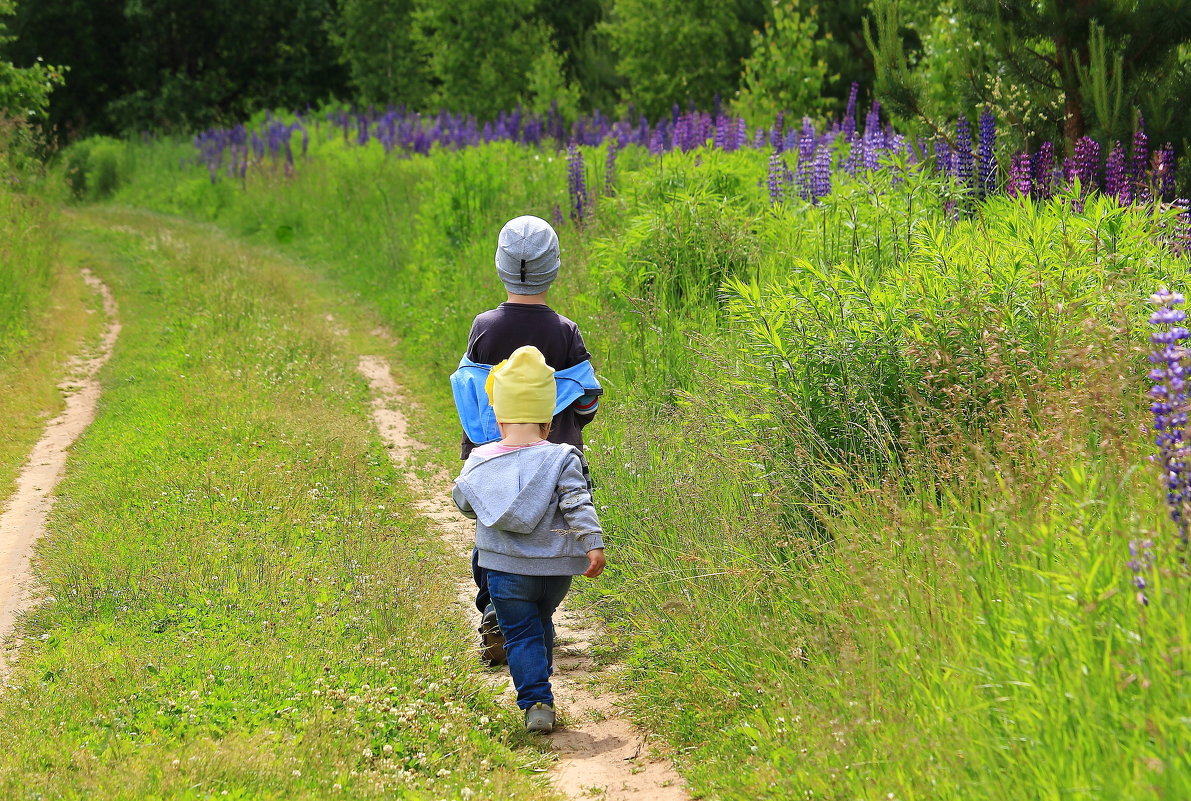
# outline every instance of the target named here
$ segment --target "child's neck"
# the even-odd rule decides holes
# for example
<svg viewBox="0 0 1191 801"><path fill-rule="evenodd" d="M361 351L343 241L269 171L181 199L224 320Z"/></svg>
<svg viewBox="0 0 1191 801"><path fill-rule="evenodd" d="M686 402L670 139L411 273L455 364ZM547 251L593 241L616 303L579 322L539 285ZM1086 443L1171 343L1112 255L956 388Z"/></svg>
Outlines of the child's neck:
<svg viewBox="0 0 1191 801"><path fill-rule="evenodd" d="M534 444L542 440L540 424L535 423L499 423L502 438L500 444L507 447L511 447Z"/></svg>
<svg viewBox="0 0 1191 801"><path fill-rule="evenodd" d="M534 295L523 295L507 292L507 302L517 304L540 305L546 305L546 292L542 292Z"/></svg>

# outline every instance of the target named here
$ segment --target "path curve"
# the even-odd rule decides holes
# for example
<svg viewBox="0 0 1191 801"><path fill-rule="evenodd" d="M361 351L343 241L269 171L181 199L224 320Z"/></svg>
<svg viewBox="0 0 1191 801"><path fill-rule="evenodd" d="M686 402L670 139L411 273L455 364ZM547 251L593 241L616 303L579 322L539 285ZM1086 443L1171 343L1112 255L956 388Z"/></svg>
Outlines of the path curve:
<svg viewBox="0 0 1191 801"><path fill-rule="evenodd" d="M557 642L556 673L552 680L560 703L560 717L564 726L549 736L548 742L558 757L550 775L557 789L567 798L599 798L605 801L686 801L688 797L681 778L666 758L655 756L644 733L621 714L621 702L608 688L591 653L591 644L599 629L577 611L563 608L556 617ZM358 370L368 380L372 394L373 419L397 467L404 468L406 479L418 498L415 505L420 514L434 522L443 538L463 557L471 552L475 524L461 516L449 500L450 478L440 471L424 479L413 472L415 452L425 447L409 434L410 424L403 410L415 408L404 396L384 357L360 356ZM474 589L469 576L458 585L459 602L477 627L480 620L473 602ZM511 693L507 671L491 674L493 687Z"/></svg>
<svg viewBox="0 0 1191 801"><path fill-rule="evenodd" d="M68 363L66 378L58 385L65 395L65 409L48 424L17 478L16 489L10 497L0 518L0 644L0 679L6 676L21 641L13 634L18 615L29 607L34 597L30 563L34 543L42 533L54 500L53 492L64 473L69 448L95 417L100 390L97 373L110 357L121 328L118 318L118 308L110 289L87 268L80 271L85 282L101 296L107 325L97 346L90 354L76 357Z"/></svg>

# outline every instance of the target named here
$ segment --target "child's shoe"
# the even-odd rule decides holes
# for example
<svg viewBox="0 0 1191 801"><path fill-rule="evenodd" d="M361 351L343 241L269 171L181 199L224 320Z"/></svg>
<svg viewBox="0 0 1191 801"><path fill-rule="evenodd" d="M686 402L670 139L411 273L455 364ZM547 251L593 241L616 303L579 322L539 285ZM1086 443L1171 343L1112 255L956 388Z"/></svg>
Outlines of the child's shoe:
<svg viewBox="0 0 1191 801"><path fill-rule="evenodd" d="M483 616L479 629L481 641L481 659L490 666L504 665L507 660L505 645L505 638L500 628L495 610L489 609Z"/></svg>
<svg viewBox="0 0 1191 801"><path fill-rule="evenodd" d="M525 710L525 724L527 732L536 733L550 733L555 726L556 716L554 707L540 702Z"/></svg>

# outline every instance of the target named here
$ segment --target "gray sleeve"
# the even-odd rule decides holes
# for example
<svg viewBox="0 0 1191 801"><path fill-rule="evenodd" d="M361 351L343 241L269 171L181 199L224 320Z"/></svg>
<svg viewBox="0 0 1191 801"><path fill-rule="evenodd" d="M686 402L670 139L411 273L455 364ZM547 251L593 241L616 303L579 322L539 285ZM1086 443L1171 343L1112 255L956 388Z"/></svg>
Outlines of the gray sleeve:
<svg viewBox="0 0 1191 801"><path fill-rule="evenodd" d="M456 483L452 490L452 498L455 504L464 515L472 519L476 519L477 515L468 501L464 494Z"/></svg>
<svg viewBox="0 0 1191 801"><path fill-rule="evenodd" d="M559 508L568 525L569 533L578 537L586 550L603 548L602 530L578 454L572 453L558 479Z"/></svg>

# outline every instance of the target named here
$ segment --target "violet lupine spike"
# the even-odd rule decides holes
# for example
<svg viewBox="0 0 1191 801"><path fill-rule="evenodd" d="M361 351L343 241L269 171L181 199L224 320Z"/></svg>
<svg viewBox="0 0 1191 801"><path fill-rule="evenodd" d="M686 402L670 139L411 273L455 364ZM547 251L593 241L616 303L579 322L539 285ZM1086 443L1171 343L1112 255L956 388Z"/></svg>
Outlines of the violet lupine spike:
<svg viewBox="0 0 1191 801"><path fill-rule="evenodd" d="M785 113L782 111L778 111L772 128L770 134L770 143L778 154L784 152L785 122Z"/></svg>
<svg viewBox="0 0 1191 801"><path fill-rule="evenodd" d="M850 87L850 91L843 120L841 124L841 133L846 141L851 139L856 130L856 115L859 86L859 82L853 82Z"/></svg>
<svg viewBox="0 0 1191 801"><path fill-rule="evenodd" d="M1179 256L1191 256L1191 201L1186 198L1176 198L1171 204L1180 211L1175 217L1172 239L1172 250Z"/></svg>
<svg viewBox="0 0 1191 801"><path fill-rule="evenodd" d="M1038 152L1031 157L1032 177L1032 185L1035 195L1041 199L1046 199L1052 196L1055 169L1054 150L1053 142L1042 142Z"/></svg>
<svg viewBox="0 0 1191 801"><path fill-rule="evenodd" d="M784 198L784 183L785 165L780 153L774 152L769 156L768 169L768 188L771 204L777 204L782 202Z"/></svg>
<svg viewBox="0 0 1191 801"><path fill-rule="evenodd" d="M1148 605L1149 599L1146 593L1148 586L1147 575L1152 572L1155 562L1153 551L1154 543L1149 539L1134 539L1129 542L1130 559L1126 564L1133 575L1131 582L1136 590L1136 600L1141 605Z"/></svg>
<svg viewBox="0 0 1191 801"><path fill-rule="evenodd" d="M1132 199L1132 182L1126 163L1125 154L1121 142L1115 142L1106 162L1105 181L1105 194L1116 199L1122 205L1130 203Z"/></svg>
<svg viewBox="0 0 1191 801"><path fill-rule="evenodd" d="M1150 189L1149 178L1147 174L1149 163L1149 148L1148 137L1144 129L1144 119L1139 112L1137 122L1137 126L1132 139L1132 154L1130 168L1130 180L1133 198L1144 203L1150 199Z"/></svg>
<svg viewBox="0 0 1191 801"><path fill-rule="evenodd" d="M1012 197L1027 197L1031 195L1033 190L1031 156L1027 153L1019 153L1013 157L1008 182L1006 186L1006 194Z"/></svg>
<svg viewBox="0 0 1191 801"><path fill-rule="evenodd" d="M606 195L611 196L615 195L616 161L620 143L615 139L609 139L606 144L607 150L606 154L604 191Z"/></svg>
<svg viewBox="0 0 1191 801"><path fill-rule="evenodd" d="M1075 176L1080 181L1081 189L1081 195L1087 195L1093 188L1097 188L1097 179L1100 169L1100 144L1087 136L1083 136L1076 142L1074 156Z"/></svg>
<svg viewBox="0 0 1191 801"><path fill-rule="evenodd" d="M990 195L996 190L996 170L995 149L996 133L995 118L987 108L979 117L978 132L977 167L978 173L978 192L982 195Z"/></svg>
<svg viewBox="0 0 1191 801"><path fill-rule="evenodd" d="M800 196L805 200L813 200L812 185L812 165L816 147L816 138L813 126L809 124L809 119L805 119L798 141L798 158L796 178L796 185Z"/></svg>
<svg viewBox="0 0 1191 801"><path fill-rule="evenodd" d="M1175 187L1175 170L1174 149L1170 142L1167 142L1164 147L1154 153L1154 181L1159 200L1170 202L1174 199Z"/></svg>
<svg viewBox="0 0 1191 801"><path fill-rule="evenodd" d="M586 184L586 169L582 151L573 143L568 145L567 154L568 176L568 190L570 201L570 209L571 219L578 224L583 224L586 215L588 199Z"/></svg>
<svg viewBox="0 0 1191 801"><path fill-rule="evenodd" d="M956 144L954 158L954 167L955 177L960 186L966 188L973 188L974 172L974 160L972 150L972 141L970 124L965 116L959 116L956 125Z"/></svg>
<svg viewBox="0 0 1191 801"><path fill-rule="evenodd" d="M934 152L936 168L940 174L948 177L952 175L953 165L953 155L950 146L945 139L940 138L936 141Z"/></svg>
<svg viewBox="0 0 1191 801"><path fill-rule="evenodd" d="M1154 366L1148 376L1153 384L1148 394L1151 399L1152 426L1158 451L1156 460L1162 470L1170 517L1175 524L1182 547L1186 547L1188 540L1188 508L1191 501L1191 460L1189 456L1186 427L1187 423L1188 395L1186 382L1188 374L1187 360L1189 355L1184 343L1191 334L1184 325L1186 313L1176 307L1184 304L1184 296L1162 287L1148 301L1157 308L1148 321L1157 328L1149 338L1155 349L1148 357Z"/></svg>
<svg viewBox="0 0 1191 801"><path fill-rule="evenodd" d="M814 199L818 200L830 194L832 186L831 182L832 152L830 146L821 146L816 149L812 163L811 186L811 194Z"/></svg>

